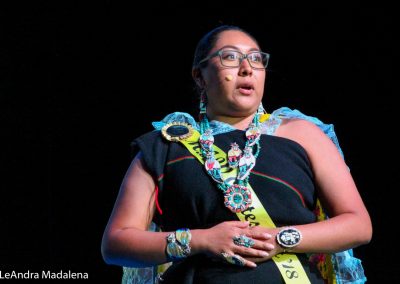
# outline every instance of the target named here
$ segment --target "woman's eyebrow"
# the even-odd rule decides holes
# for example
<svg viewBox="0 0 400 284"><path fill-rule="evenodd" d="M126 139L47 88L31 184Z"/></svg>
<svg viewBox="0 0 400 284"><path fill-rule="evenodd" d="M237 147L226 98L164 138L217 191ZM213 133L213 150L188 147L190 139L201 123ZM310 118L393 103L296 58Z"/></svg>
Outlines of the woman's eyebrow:
<svg viewBox="0 0 400 284"><path fill-rule="evenodd" d="M241 48L240 50L237 46L231 45L226 45L221 48L220 49L220 50L227 49L227 48L230 49L234 49L241 52ZM256 48L251 48L247 51L260 51L260 49Z"/></svg>

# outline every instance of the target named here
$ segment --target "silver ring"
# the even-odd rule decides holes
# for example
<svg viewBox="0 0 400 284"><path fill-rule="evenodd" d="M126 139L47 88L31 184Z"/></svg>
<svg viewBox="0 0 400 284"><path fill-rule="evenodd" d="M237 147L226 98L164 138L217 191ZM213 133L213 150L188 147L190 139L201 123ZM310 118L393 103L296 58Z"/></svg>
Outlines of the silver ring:
<svg viewBox="0 0 400 284"><path fill-rule="evenodd" d="M245 266L245 261L241 256L234 254L233 255L223 252L222 255L224 258L228 263L240 266Z"/></svg>
<svg viewBox="0 0 400 284"><path fill-rule="evenodd" d="M248 248L252 247L255 243L254 240L244 235L239 235L241 236L237 236L233 237L233 241L236 245L241 246L247 247Z"/></svg>

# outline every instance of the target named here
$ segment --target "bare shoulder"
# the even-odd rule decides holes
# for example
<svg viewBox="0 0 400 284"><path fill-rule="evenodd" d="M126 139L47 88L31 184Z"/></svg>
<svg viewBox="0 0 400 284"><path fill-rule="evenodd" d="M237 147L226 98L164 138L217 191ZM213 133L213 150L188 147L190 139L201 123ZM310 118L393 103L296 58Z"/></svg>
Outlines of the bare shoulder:
<svg viewBox="0 0 400 284"><path fill-rule="evenodd" d="M331 148L336 148L329 138L323 132L320 128L313 123L305 120L299 119L283 119L282 123L275 133L276 136L283 137L294 141L298 143L305 148L307 152L313 151L317 149L321 149L326 147Z"/></svg>
<svg viewBox="0 0 400 284"><path fill-rule="evenodd" d="M301 144L307 141L325 134L314 124L306 120L300 119L283 119L281 124L277 130L275 134L277 136L287 138L295 141Z"/></svg>

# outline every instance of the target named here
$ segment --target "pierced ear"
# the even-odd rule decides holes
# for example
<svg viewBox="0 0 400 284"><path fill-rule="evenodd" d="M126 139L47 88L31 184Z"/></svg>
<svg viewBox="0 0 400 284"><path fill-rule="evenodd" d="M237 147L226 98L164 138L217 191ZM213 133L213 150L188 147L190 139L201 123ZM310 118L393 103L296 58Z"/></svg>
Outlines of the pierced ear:
<svg viewBox="0 0 400 284"><path fill-rule="evenodd" d="M205 83L200 70L199 68L193 68L192 71L192 77L196 83L199 88L202 89L205 87Z"/></svg>

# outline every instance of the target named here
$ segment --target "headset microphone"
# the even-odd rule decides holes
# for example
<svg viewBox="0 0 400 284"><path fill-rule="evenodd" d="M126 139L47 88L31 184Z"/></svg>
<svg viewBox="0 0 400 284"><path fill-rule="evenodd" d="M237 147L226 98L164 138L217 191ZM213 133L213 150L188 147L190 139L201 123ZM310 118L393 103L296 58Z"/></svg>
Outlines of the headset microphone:
<svg viewBox="0 0 400 284"><path fill-rule="evenodd" d="M231 81L233 78L233 76L231 75L227 75L225 78L226 81Z"/></svg>

